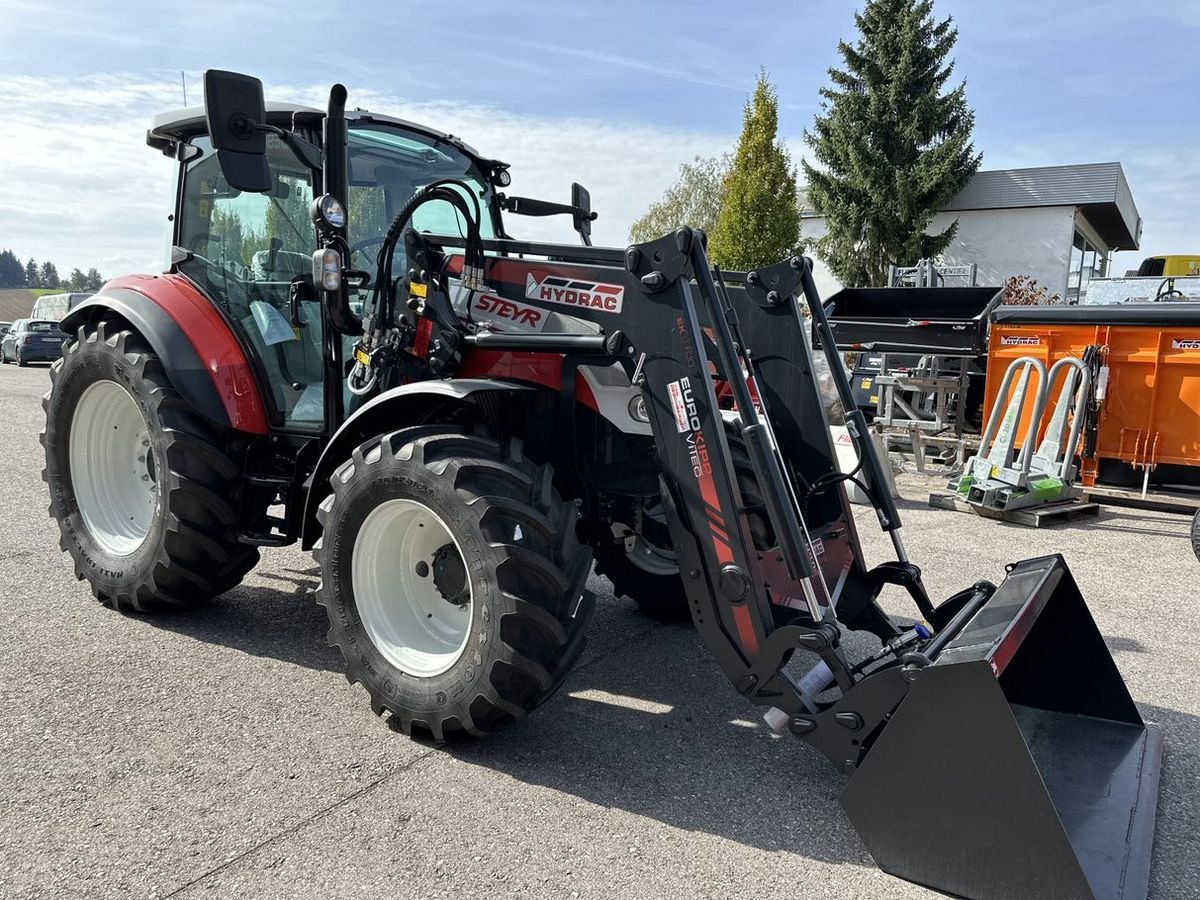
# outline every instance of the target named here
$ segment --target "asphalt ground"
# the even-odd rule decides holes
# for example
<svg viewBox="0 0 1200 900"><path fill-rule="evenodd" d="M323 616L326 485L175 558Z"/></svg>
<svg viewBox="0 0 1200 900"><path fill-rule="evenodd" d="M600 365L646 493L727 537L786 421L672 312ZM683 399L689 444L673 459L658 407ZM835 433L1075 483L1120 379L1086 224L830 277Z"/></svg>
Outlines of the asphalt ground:
<svg viewBox="0 0 1200 900"><path fill-rule="evenodd" d="M560 693L527 720L485 740L440 749L395 733L370 712L363 690L346 682L339 653L326 646L324 612L312 602L317 575L310 557L294 549L270 550L243 586L196 610L150 618L118 614L101 607L74 577L48 516L38 435L47 369L0 367L0 858L0 897L442 898L569 897L909 898L938 896L878 871L836 803L845 778L798 740L775 736L727 683L690 628L648 622L594 576L598 605L586 653ZM1190 549L1184 517L1111 509L1097 521L1035 531L926 507L927 482L902 476L908 547L938 597L983 578L998 579L1006 562L1055 551L1065 553L1142 714L1166 734L1151 889L1153 898L1200 897L1200 653L1197 649L1199 563ZM867 560L881 561L891 545L862 517ZM888 608L911 612L900 596Z"/></svg>

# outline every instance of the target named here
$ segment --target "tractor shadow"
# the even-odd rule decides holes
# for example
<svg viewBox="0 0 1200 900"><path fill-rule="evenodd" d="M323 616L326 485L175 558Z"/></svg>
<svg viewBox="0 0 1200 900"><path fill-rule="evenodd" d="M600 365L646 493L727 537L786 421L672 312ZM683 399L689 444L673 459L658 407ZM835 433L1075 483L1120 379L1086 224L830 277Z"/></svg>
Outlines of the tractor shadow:
<svg viewBox="0 0 1200 900"><path fill-rule="evenodd" d="M763 724L758 710L737 696L690 626L648 626L619 600L600 604L591 628L596 636L577 668L554 698L529 718L484 740L449 745L444 752L464 762L495 770L524 783L560 791L597 805L645 816L675 828L713 835L766 851L795 854L822 861L873 867L873 863L836 801L845 780L826 759L791 736L778 736Z"/></svg>
<svg viewBox="0 0 1200 900"><path fill-rule="evenodd" d="M260 566L242 585L206 603L189 609L158 614L145 620L157 627L201 641L221 645L253 656L273 659L314 670L340 673L346 670L340 652L326 644L325 636L329 626L325 611L315 603L315 590L320 579L317 568L290 570Z"/></svg>
<svg viewBox="0 0 1200 900"><path fill-rule="evenodd" d="M590 586L599 594L584 656L557 694L528 718L482 740L468 740L439 748L448 757L503 774L525 784L562 792L596 805L644 816L668 826L723 838L760 850L873 868L874 864L837 803L846 779L822 756L795 738L776 735L762 723L759 712L734 692L689 625L658 625L638 615L627 601L612 598L606 582L593 578ZM316 570L275 568L202 608L154 619L156 626L201 640L320 671L344 672L341 654L324 643L328 619L314 601ZM1162 729L1166 742L1151 888L1153 896L1189 896L1181 886L1191 883L1190 862L1200 857L1200 797L1190 788L1200 769L1200 717L1157 706L1140 705L1144 718ZM1104 639L1114 654L1146 652L1137 640L1109 635Z"/></svg>

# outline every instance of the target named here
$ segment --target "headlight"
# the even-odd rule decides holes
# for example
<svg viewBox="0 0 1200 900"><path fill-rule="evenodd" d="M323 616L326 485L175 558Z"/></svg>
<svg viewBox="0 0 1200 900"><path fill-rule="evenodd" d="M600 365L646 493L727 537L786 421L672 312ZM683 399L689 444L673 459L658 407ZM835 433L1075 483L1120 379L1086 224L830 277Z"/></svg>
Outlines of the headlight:
<svg viewBox="0 0 1200 900"><path fill-rule="evenodd" d="M336 291L340 289L342 281L342 262L339 253L334 249L317 250L313 255L313 282L326 291Z"/></svg>
<svg viewBox="0 0 1200 900"><path fill-rule="evenodd" d="M312 217L315 223L323 230L339 230L345 227L347 219L345 208L337 198L329 194L324 194L314 201L312 209Z"/></svg>

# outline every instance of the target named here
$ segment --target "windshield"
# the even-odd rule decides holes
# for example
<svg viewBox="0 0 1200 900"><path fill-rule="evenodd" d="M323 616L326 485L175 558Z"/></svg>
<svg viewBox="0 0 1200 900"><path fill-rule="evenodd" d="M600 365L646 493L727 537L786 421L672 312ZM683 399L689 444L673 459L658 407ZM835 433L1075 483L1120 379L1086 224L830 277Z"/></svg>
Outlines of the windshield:
<svg viewBox="0 0 1200 900"><path fill-rule="evenodd" d="M348 152L349 185L348 200L348 237L353 251L350 266L375 273L376 258L389 225L397 213L416 191L435 181L454 178L468 185L468 207L480 206L480 235L485 239L494 237L495 231L491 213L492 189L480 168L467 156L443 140L379 123L354 124L349 131ZM425 204L418 208L410 225L418 231L449 235L466 236L466 225L460 213L449 203L438 201ZM402 241L392 268L396 272L404 272Z"/></svg>
<svg viewBox="0 0 1200 900"><path fill-rule="evenodd" d="M30 321L25 324L24 330L28 332L56 332L59 330L58 323L51 321Z"/></svg>

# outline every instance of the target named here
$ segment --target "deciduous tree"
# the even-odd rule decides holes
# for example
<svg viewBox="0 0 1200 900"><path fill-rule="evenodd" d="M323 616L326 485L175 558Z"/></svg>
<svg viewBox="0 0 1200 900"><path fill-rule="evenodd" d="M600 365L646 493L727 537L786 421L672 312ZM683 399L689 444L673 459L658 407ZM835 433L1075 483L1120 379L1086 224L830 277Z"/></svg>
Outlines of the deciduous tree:
<svg viewBox="0 0 1200 900"><path fill-rule="evenodd" d="M630 227L630 240L637 242L653 240L686 225L712 232L716 224L725 195L725 180L728 175L732 161L730 153L706 159L697 156L692 162L681 164L679 178L666 192L660 200L652 204L647 212Z"/></svg>

